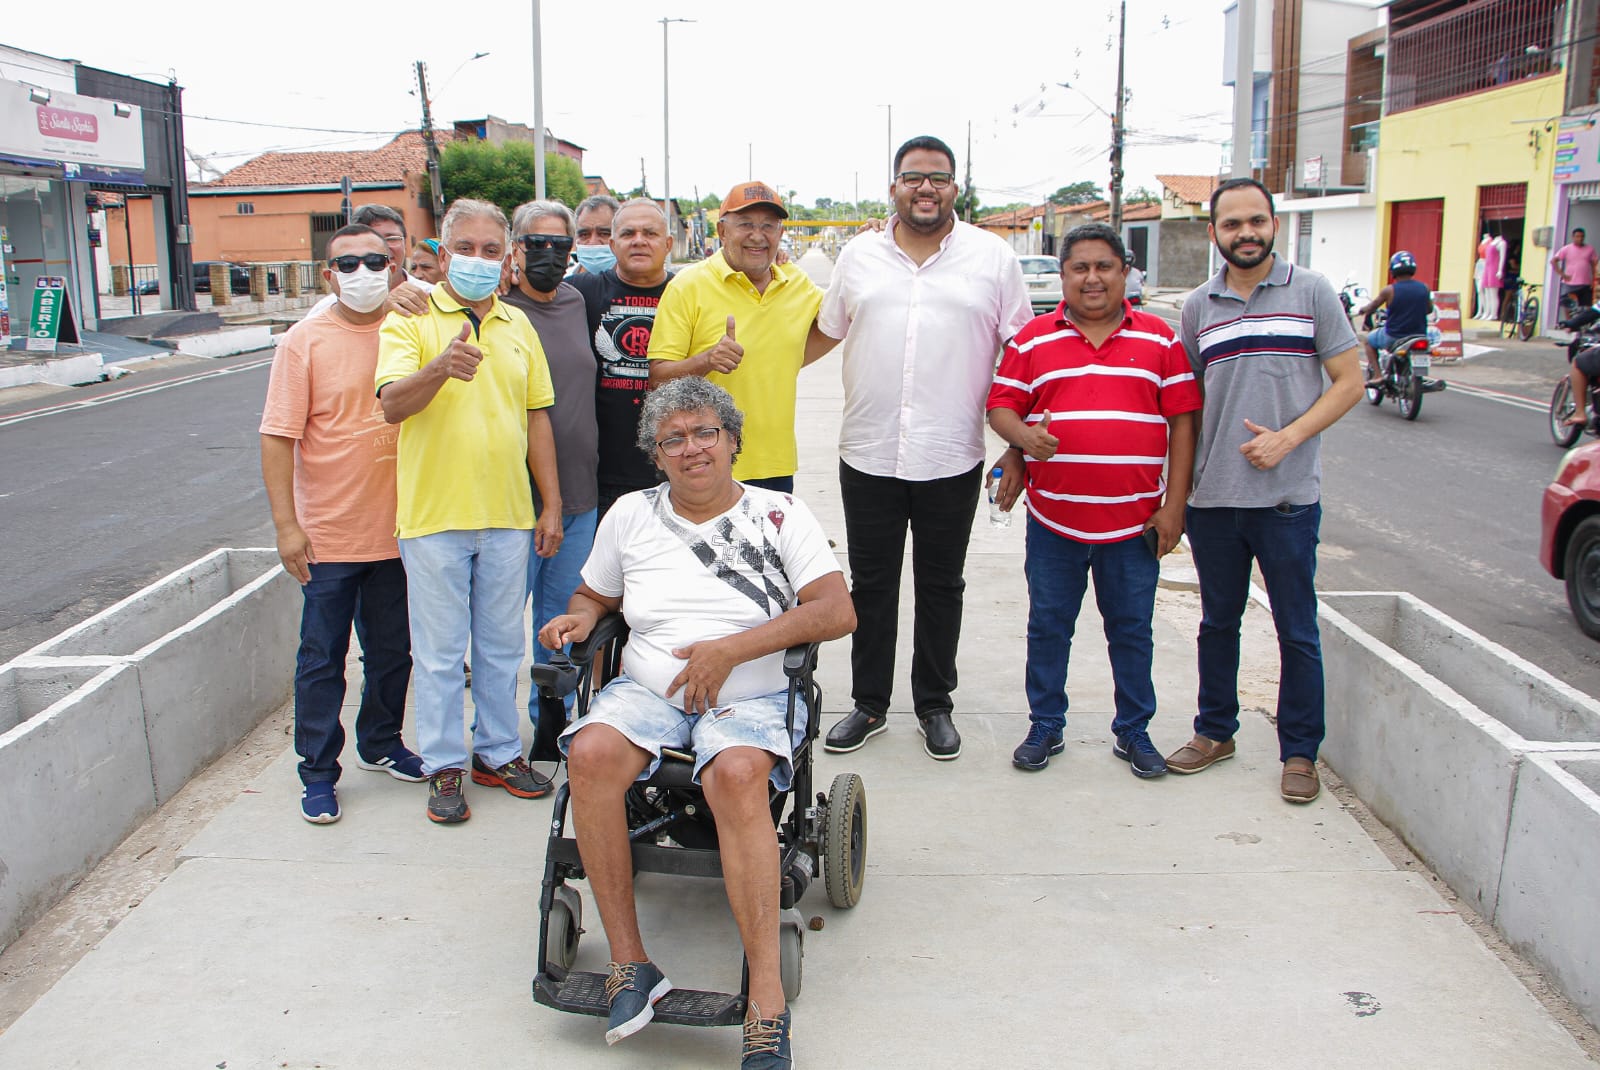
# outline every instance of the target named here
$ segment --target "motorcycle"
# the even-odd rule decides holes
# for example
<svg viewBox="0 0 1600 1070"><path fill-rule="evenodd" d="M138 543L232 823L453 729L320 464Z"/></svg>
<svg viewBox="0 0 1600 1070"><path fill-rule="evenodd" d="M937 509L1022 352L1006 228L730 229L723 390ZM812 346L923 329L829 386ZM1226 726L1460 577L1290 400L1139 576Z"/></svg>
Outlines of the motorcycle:
<svg viewBox="0 0 1600 1070"><path fill-rule="evenodd" d="M1347 320L1355 327L1355 313L1358 308L1365 305L1370 298L1369 291L1348 278L1339 292L1339 298ZM1385 323L1387 313L1386 309L1381 308L1363 318L1363 329L1370 330Z"/></svg>
<svg viewBox="0 0 1600 1070"><path fill-rule="evenodd" d="M1568 419L1577 411L1569 378L1564 375L1553 391L1549 413L1549 429L1555 443L1562 448L1570 448L1586 433L1600 436L1600 392L1593 383L1588 393L1588 419L1584 425L1569 424ZM1565 346L1569 363L1582 351L1600 345L1600 309L1580 310L1562 324L1575 332L1570 342L1556 344Z"/></svg>
<svg viewBox="0 0 1600 1070"><path fill-rule="evenodd" d="M1365 393L1370 404L1377 406L1386 398L1395 399L1403 417L1413 422L1421 412L1423 394L1442 391L1447 387L1445 381L1427 378L1425 374L1431 367L1431 343L1425 334L1392 339L1388 346L1379 350L1379 369L1383 377L1379 383L1365 386Z"/></svg>

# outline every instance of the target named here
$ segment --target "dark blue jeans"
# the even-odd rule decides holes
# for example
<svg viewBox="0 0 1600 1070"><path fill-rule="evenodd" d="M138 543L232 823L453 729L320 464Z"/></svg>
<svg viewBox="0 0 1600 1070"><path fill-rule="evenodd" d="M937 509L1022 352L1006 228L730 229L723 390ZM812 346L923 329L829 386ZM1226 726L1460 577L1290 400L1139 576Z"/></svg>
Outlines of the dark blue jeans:
<svg viewBox="0 0 1600 1070"><path fill-rule="evenodd" d="M747 485L785 493L792 494L794 489L794 476L787 476L767 477L756 479L748 479L739 481Z"/></svg>
<svg viewBox="0 0 1600 1070"><path fill-rule="evenodd" d="M302 759L298 768L303 783L338 781L342 769L337 761L346 740L340 716L346 690L346 661L352 623L361 644L364 680L356 725L358 755L369 761L386 757L400 741L411 664L406 578L400 558L371 562L310 564L311 580L303 588L304 603L295 680L295 749Z"/></svg>
<svg viewBox="0 0 1600 1070"><path fill-rule="evenodd" d="M1111 543L1084 543L1056 534L1029 515L1027 522L1025 570L1029 593L1025 687L1032 721L1057 734L1064 729L1068 700L1066 685L1071 646L1080 609L1091 572L1113 673L1115 713L1111 729L1116 735L1145 730L1157 707L1152 678L1152 618L1160 565L1141 536Z"/></svg>
<svg viewBox="0 0 1600 1070"><path fill-rule="evenodd" d="M1203 613L1197 640L1199 688L1195 733L1217 741L1231 740L1239 728L1238 675L1241 621L1247 603L1252 561L1258 566L1268 594L1279 643L1280 671L1277 717L1281 761L1295 756L1315 760L1324 735L1324 684L1314 580L1321 510L1319 503L1261 508L1188 508L1186 528L1200 586Z"/></svg>

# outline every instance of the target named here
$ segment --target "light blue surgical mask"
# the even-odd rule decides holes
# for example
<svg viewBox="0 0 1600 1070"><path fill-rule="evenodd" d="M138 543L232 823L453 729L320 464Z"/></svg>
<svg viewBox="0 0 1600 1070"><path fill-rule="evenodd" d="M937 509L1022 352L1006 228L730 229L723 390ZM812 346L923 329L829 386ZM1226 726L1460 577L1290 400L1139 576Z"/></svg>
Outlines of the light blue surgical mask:
<svg viewBox="0 0 1600 1070"><path fill-rule="evenodd" d="M597 274L616 266L616 257L609 245L577 245L573 248L579 263L588 273Z"/></svg>
<svg viewBox="0 0 1600 1070"><path fill-rule="evenodd" d="M493 295L501 280L502 261L451 253L447 272L447 277L451 287L462 300L468 302L482 301Z"/></svg>

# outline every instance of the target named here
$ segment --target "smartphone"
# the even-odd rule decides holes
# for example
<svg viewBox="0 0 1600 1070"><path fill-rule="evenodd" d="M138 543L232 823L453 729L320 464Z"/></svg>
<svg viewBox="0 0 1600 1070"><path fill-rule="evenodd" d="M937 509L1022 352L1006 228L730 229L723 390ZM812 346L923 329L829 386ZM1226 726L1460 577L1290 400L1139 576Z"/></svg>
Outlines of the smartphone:
<svg viewBox="0 0 1600 1070"><path fill-rule="evenodd" d="M1158 557L1160 556L1159 547L1160 536L1158 531L1154 526L1143 530L1142 536L1152 555Z"/></svg>

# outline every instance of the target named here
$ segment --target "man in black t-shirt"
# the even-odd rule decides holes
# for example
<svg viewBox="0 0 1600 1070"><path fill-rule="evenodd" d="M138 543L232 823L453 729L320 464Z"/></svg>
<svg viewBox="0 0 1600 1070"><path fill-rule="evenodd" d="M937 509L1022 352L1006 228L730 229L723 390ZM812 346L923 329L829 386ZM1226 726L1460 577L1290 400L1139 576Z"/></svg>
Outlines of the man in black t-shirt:
<svg viewBox="0 0 1600 1070"><path fill-rule="evenodd" d="M659 300L670 278L665 266L670 247L665 212L653 201L641 198L625 202L613 217L611 247L617 258L615 267L596 274L580 273L566 280L584 296L592 345L598 368L596 411L599 434L599 514L601 518L621 494L657 485L659 478L654 466L636 447L638 417L649 382L647 350Z"/></svg>

